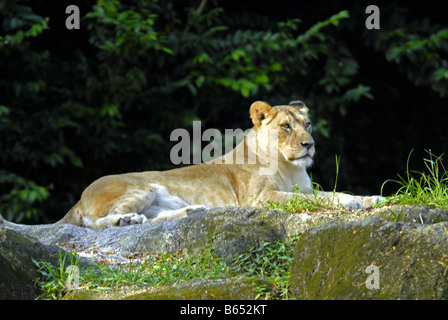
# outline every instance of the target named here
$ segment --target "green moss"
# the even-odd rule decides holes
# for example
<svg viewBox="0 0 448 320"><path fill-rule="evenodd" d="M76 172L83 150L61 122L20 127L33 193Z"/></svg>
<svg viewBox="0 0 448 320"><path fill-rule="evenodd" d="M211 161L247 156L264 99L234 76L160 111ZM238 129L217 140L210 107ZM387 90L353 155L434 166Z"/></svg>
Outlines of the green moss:
<svg viewBox="0 0 448 320"><path fill-rule="evenodd" d="M369 218L362 221L342 224L328 224L304 234L297 244L295 252L295 260L291 270L290 285L293 296L300 299L439 299L448 297L448 278L444 274L443 264L448 262L448 243L442 234L448 226L447 222L417 228L409 223L393 223L377 218ZM377 265L380 274L379 289L368 289L365 283L369 275L365 270L370 265Z"/></svg>
<svg viewBox="0 0 448 320"><path fill-rule="evenodd" d="M128 296L123 299L127 300L139 300L143 299L154 300L254 300L257 294L255 289L261 286L270 286L269 282L264 280L244 279L222 279L218 280L203 281L203 280L187 282L172 286L168 286L149 291Z"/></svg>
<svg viewBox="0 0 448 320"><path fill-rule="evenodd" d="M252 300L256 298L259 288L264 288L269 291L272 286L268 281L260 279L250 278L234 278L232 279L204 280L194 280L173 285L174 284L157 287L148 287L141 289L122 288L106 291L94 289L84 289L71 291L64 296L64 300L134 300Z"/></svg>

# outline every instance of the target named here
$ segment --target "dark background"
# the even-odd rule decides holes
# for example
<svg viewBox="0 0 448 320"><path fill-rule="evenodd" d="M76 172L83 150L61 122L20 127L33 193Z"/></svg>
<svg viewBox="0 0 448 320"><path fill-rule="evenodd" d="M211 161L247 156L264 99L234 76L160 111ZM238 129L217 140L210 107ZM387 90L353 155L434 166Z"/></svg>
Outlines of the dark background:
<svg viewBox="0 0 448 320"><path fill-rule="evenodd" d="M448 12L442 1L391 1L374 3L362 1L186 1L52 1L0 0L0 212L6 219L23 223L53 222L63 216L78 199L83 189L96 178L107 174L172 168L168 153L175 142L169 142L170 133L177 128L191 130L192 120L201 120L203 128L234 129L251 127L248 110L253 101L263 100L277 106L300 98L310 107L317 152L315 164L311 170L313 179L327 190L332 190L336 176L335 155L341 156L337 190L363 194L379 194L383 183L405 173L407 159L411 151L410 168L419 171L424 169L424 159L429 157L426 149L439 156L448 148L447 107L448 81ZM376 4L380 10L380 30L368 30L365 26L366 6ZM67 30L65 7L75 3L80 9L80 30ZM383 196L397 191L398 185L386 183Z"/></svg>

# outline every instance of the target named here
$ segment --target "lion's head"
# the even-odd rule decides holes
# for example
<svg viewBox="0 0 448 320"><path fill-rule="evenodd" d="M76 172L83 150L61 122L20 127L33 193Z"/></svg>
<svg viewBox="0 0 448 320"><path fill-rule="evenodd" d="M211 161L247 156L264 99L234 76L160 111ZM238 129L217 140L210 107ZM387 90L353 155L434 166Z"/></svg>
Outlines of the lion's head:
<svg viewBox="0 0 448 320"><path fill-rule="evenodd" d="M308 117L308 109L302 101L292 101L289 105L285 105L272 107L265 102L257 101L252 104L250 108L250 116L255 127L259 130L267 131L271 129L277 130L278 136L278 149L286 161L300 167L308 167L312 165L315 152L314 140L311 134L312 130L311 123Z"/></svg>

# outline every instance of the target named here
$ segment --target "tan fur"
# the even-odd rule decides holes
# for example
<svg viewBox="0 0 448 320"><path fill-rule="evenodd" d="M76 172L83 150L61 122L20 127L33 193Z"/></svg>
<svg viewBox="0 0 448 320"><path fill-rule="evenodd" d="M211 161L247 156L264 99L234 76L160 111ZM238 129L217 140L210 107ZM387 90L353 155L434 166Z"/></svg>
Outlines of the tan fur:
<svg viewBox="0 0 448 320"><path fill-rule="evenodd" d="M187 216L189 212L206 207L235 206L259 206L269 200L285 203L294 193L292 186L297 184L304 193L302 197L312 197L310 179L306 170L312 163L315 149L308 117L308 108L301 102L290 103L295 106L282 106L272 107L265 102L257 101L250 107L250 116L254 125L251 133L257 133L255 142L247 137L228 155L222 156L222 164L210 164L211 162L160 172L144 172L105 176L97 180L85 189L79 201L58 224L67 223L93 228L102 228L117 225L127 217L137 223L180 219ZM267 147L263 135L270 129L274 129L278 134L278 169L274 175L261 175L259 169L269 167L258 158L256 164L250 164L248 157L249 151ZM333 199L349 208L359 208L376 203L380 198L376 196L370 197L355 197L347 194L328 192L319 192L318 196ZM244 164L236 164L236 154L244 150Z"/></svg>

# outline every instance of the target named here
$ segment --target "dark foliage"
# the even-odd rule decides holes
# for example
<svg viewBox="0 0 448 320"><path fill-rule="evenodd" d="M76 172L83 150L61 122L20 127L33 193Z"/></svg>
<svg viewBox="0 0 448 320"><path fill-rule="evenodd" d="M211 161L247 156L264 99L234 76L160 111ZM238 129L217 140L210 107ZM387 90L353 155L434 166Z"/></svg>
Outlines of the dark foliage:
<svg viewBox="0 0 448 320"><path fill-rule="evenodd" d="M177 128L191 129L192 120L201 120L204 128L249 128L248 108L254 100L265 100L274 105L297 99L304 100L311 109L318 152L312 178L328 189L333 186L335 174L334 154L341 155L338 189L359 193L378 193L382 182L404 171L408 153L414 148L416 164L427 148L440 155L448 145L448 134L446 105L448 93L448 30L446 14L441 1L390 2L378 5L381 11L381 30L368 30L365 26L367 3L347 1L316 2L278 1L228 1L206 0L120 1L116 0L76 1L0 0L0 190L0 213L7 219L19 222L45 222L57 220L73 205L88 184L102 175L140 170L162 170L172 168L168 154L174 142L169 141L171 131ZM67 30L65 8L71 4L77 5L81 13L80 29Z"/></svg>

